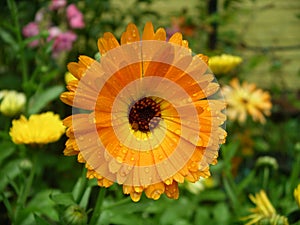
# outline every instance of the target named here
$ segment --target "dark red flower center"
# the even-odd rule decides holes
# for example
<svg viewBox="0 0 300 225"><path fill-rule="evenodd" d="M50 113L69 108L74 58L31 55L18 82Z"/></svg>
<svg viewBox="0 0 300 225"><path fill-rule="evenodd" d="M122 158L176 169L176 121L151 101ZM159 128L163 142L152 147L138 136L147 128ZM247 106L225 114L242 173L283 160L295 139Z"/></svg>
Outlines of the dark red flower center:
<svg viewBox="0 0 300 225"><path fill-rule="evenodd" d="M145 97L141 99L134 103L130 109L129 116L129 122L131 125L133 130L138 131L138 130L145 133L149 132L150 130L155 128L159 123L161 119L161 113L160 104L154 101L151 97Z"/></svg>

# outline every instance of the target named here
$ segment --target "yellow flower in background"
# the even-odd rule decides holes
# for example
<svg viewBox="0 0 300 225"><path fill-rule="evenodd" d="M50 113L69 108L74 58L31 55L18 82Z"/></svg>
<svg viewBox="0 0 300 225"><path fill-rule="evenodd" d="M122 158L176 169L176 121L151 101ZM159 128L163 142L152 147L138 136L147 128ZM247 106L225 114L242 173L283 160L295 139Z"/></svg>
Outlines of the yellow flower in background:
<svg viewBox="0 0 300 225"><path fill-rule="evenodd" d="M270 115L272 106L270 93L257 88L255 84L251 84L247 82L243 82L242 85L236 77L230 81L230 85L225 86L222 88L222 92L224 95L227 102L227 115L229 119L234 121L237 120L241 123L245 122L248 115L250 115L254 121L258 121L261 123L265 123L266 120L265 117Z"/></svg>
<svg viewBox="0 0 300 225"><path fill-rule="evenodd" d="M65 83L67 84L71 81L76 80L78 79L69 72L66 72L65 75Z"/></svg>
<svg viewBox="0 0 300 225"><path fill-rule="evenodd" d="M242 220L251 220L246 223L246 225L261 224L271 224L278 225L276 224L288 225L288 219L284 216L279 215L269 200L264 190L259 191L261 192L255 194L255 196L254 196L250 194L249 199L257 206L254 208L250 209L250 212L252 212L252 214L246 217L242 218Z"/></svg>
<svg viewBox="0 0 300 225"><path fill-rule="evenodd" d="M300 184L298 184L298 185L294 190L294 197L297 203L299 208L300 208Z"/></svg>
<svg viewBox="0 0 300 225"><path fill-rule="evenodd" d="M209 58L209 66L213 73L217 75L224 74L228 73L237 66L243 62L242 58L238 56L235 56L227 54L223 54L219 56L213 56Z"/></svg>
<svg viewBox="0 0 300 225"><path fill-rule="evenodd" d="M20 114L24 109L26 101L26 97L24 93L20 93L13 90L3 90L1 91L0 92L0 112L5 115L8 116L14 116Z"/></svg>
<svg viewBox="0 0 300 225"><path fill-rule="evenodd" d="M68 69L78 80L70 81L66 88L70 91L61 94L61 100L75 109L86 109L88 113L74 114L63 121L68 128L66 133L69 138L64 151L64 155L78 155L78 161L86 164L88 178L96 178L100 187L109 187L115 182L122 185L124 194L130 194L132 201L139 201L143 192L149 198L157 200L164 193L170 198L176 199L179 195L178 184L185 181L194 182L198 181L200 177L209 177L209 164L215 164L220 144L225 143L226 131L221 127L226 118L222 111L225 107L225 101L218 95L219 85L215 82L213 74L209 73L207 63L207 57L199 54L194 56L188 46L188 42L182 39L182 33L176 33L166 42L166 32L162 27L155 31L151 22L147 23L141 36L135 24L129 24L121 37L121 43L118 42L112 33L106 32L98 41L98 47L101 54L100 62L86 56L80 56L78 63L73 62L68 65Z"/></svg>
<svg viewBox="0 0 300 225"><path fill-rule="evenodd" d="M28 119L21 115L20 119L12 121L12 126L9 133L12 139L15 144L45 144L57 141L65 132L65 127L60 119L58 114L54 114L53 112L45 112L47 113L37 114L31 115Z"/></svg>

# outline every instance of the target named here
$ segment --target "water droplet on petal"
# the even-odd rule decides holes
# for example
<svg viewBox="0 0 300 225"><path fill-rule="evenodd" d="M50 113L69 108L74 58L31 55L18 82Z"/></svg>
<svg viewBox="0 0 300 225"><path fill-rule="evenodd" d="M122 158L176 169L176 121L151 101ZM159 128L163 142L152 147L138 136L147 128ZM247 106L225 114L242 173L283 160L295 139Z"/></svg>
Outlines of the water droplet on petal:
<svg viewBox="0 0 300 225"><path fill-rule="evenodd" d="M172 184L172 179L168 179L164 181L165 184L170 185Z"/></svg>
<svg viewBox="0 0 300 225"><path fill-rule="evenodd" d="M125 177L127 174L123 171L122 170L119 174L121 175L119 176Z"/></svg>
<svg viewBox="0 0 300 225"><path fill-rule="evenodd" d="M84 139L84 137L83 136L79 136L78 139L78 140L83 141Z"/></svg>
<svg viewBox="0 0 300 225"><path fill-rule="evenodd" d="M123 161L122 157L118 156L117 155L116 160L118 163L122 163Z"/></svg>
<svg viewBox="0 0 300 225"><path fill-rule="evenodd" d="M180 135L181 134L181 130L180 129L176 129L175 132L176 134Z"/></svg>
<svg viewBox="0 0 300 225"><path fill-rule="evenodd" d="M96 121L95 117L91 114L90 114L88 119L90 124L95 124L96 122Z"/></svg>
<svg viewBox="0 0 300 225"><path fill-rule="evenodd" d="M147 167L144 169L145 173L149 173L149 168Z"/></svg>
<svg viewBox="0 0 300 225"><path fill-rule="evenodd" d="M143 191L143 188L139 186L135 186L137 187L134 187L135 192L138 192L139 193Z"/></svg>

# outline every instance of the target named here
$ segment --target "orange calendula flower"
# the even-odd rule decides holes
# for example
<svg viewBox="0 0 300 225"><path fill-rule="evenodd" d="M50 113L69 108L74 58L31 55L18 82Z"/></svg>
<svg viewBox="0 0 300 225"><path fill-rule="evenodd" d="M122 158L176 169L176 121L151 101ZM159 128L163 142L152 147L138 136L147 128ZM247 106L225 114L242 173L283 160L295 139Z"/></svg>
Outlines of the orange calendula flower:
<svg viewBox="0 0 300 225"><path fill-rule="evenodd" d="M257 89L255 84L250 84L247 82L240 83L236 77L230 81L230 86L223 86L222 90L228 105L227 109L226 109L229 119L233 120L237 120L241 123L245 123L248 113L254 121L259 121L261 124L266 122L265 116L269 116L271 113L270 111L272 107L271 98L269 93L261 89Z"/></svg>
<svg viewBox="0 0 300 225"><path fill-rule="evenodd" d="M86 56L80 56L78 63L73 62L68 65L68 69L78 80L70 81L67 86L69 92L61 93L61 101L75 108L85 109L88 113L74 114L66 118L63 123L68 127L66 134L69 138L64 151L64 155L78 155L78 162L85 163L88 170L87 178L97 178L99 186L108 187L115 182L123 186L123 192L130 195L133 201L139 201L143 191L148 198L157 199L164 193L170 198L176 199L179 195L178 184L186 181L195 182L201 177L209 177L209 165L216 163L219 145L225 142L226 133L222 127L226 118L222 112L225 107L223 99L218 95L219 87L207 65L207 57L200 55L194 56L180 33L175 33L167 42L165 29L160 28L155 31L151 23L147 23L141 36L135 24L129 24L119 43L112 33L105 33L98 41L98 46L101 57L100 62Z"/></svg>

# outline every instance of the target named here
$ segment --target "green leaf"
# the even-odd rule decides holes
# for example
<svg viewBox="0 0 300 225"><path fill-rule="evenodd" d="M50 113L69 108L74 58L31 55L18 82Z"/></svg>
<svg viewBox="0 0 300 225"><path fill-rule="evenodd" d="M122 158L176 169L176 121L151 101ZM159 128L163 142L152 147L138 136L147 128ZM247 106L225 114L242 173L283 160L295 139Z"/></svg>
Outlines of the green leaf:
<svg viewBox="0 0 300 225"><path fill-rule="evenodd" d="M25 208L21 211L19 220L22 221L31 218L37 219L35 215L42 215L46 217L44 218L48 218L53 221L58 221L59 219L59 215L55 208L55 204L49 197L51 194L56 195L54 194L59 192L56 190L48 189L39 192L34 195L32 199Z"/></svg>
<svg viewBox="0 0 300 225"><path fill-rule="evenodd" d="M13 160L9 162L1 169L0 184L0 193L7 185L7 184L17 176L22 173L22 170L20 168L20 164L22 160L20 159L16 159L18 160Z"/></svg>
<svg viewBox="0 0 300 225"><path fill-rule="evenodd" d="M61 193L59 194L50 194L50 198L57 204L68 206L74 204L76 204L74 199L72 193Z"/></svg>
<svg viewBox="0 0 300 225"><path fill-rule="evenodd" d="M16 52L17 48L16 46L19 46L17 45L15 40L11 34L7 32L3 29L0 28L0 38L14 49L13 53L14 52Z"/></svg>
<svg viewBox="0 0 300 225"><path fill-rule="evenodd" d="M203 207L199 206L196 211L195 214L195 219L194 224L202 225L213 224L212 221L210 213L211 209L207 207Z"/></svg>
<svg viewBox="0 0 300 225"><path fill-rule="evenodd" d="M99 219L97 224L104 224L102 225L109 224L128 225L133 225L131 224L139 225L143 225L147 224L144 219L134 214L127 214L125 215L119 212L120 213L109 211L104 211L101 215Z"/></svg>
<svg viewBox="0 0 300 225"><path fill-rule="evenodd" d="M228 222L230 218L228 207L228 205L223 202L221 202L219 203L213 207L213 211L212 212L214 216L213 216L216 222L215 224L228 224Z"/></svg>
<svg viewBox="0 0 300 225"><path fill-rule="evenodd" d="M92 189L91 187L87 187L85 191L79 204L82 208L87 209L88 201L89 203L90 194Z"/></svg>
<svg viewBox="0 0 300 225"><path fill-rule="evenodd" d="M49 225L49 224L46 220L35 214L34 216L36 224L37 225Z"/></svg>
<svg viewBox="0 0 300 225"><path fill-rule="evenodd" d="M181 198L176 201L176 204L172 204L171 200L170 203L171 204L167 206L160 218L160 220L159 224L172 225L174 224L174 221L186 221L190 220L193 213L193 209L187 197L182 196ZM184 209L190 209L188 210L182 210Z"/></svg>
<svg viewBox="0 0 300 225"><path fill-rule="evenodd" d="M222 149L221 150L223 158L224 158L225 164L230 165L231 165L231 160L235 155L237 151L240 146L240 144L237 140L236 142L232 142L227 144L222 145Z"/></svg>
<svg viewBox="0 0 300 225"><path fill-rule="evenodd" d="M60 94L64 91L64 87L62 85L58 85L49 88L42 92L38 92L33 96L30 98L29 102L28 113L31 114L39 113L45 106L53 100L58 98Z"/></svg>
<svg viewBox="0 0 300 225"><path fill-rule="evenodd" d="M224 192L220 190L208 190L210 189L206 190L199 194L198 199L201 201L213 201L211 202L216 201L214 202L222 201L226 199L226 196Z"/></svg>
<svg viewBox="0 0 300 225"><path fill-rule="evenodd" d="M3 165L3 163L2 162L8 157L13 154L15 150L15 146L10 142L2 142L4 143L0 143L0 164Z"/></svg>

